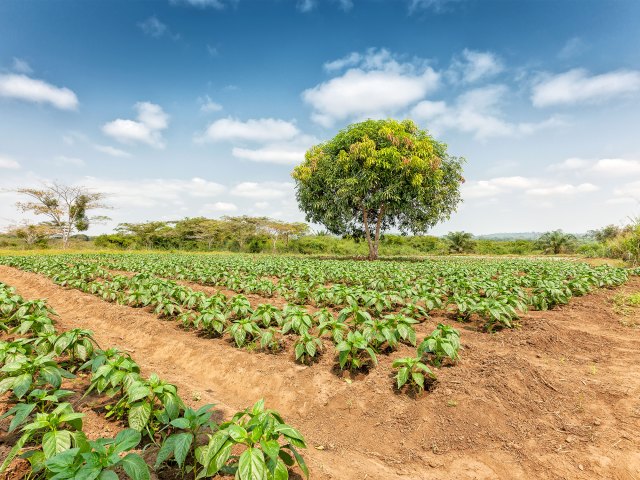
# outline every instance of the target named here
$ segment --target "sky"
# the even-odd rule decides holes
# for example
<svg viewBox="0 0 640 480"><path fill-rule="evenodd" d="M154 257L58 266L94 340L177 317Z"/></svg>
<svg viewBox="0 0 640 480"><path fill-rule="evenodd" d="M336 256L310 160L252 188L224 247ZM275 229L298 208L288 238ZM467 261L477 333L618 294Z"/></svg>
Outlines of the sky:
<svg viewBox="0 0 640 480"><path fill-rule="evenodd" d="M479 234L560 229L576 233L610 224L622 224L640 214L640 2L633 0L87 0L1 0L0 5L0 229L21 220L15 189L53 181L84 186L108 194L110 222L90 228L90 235L110 231L117 223L248 214L302 222L290 173L310 146L328 139L350 123L369 118L410 118L448 146L449 154L466 158L463 202L450 220L434 227L433 235L459 229Z"/></svg>

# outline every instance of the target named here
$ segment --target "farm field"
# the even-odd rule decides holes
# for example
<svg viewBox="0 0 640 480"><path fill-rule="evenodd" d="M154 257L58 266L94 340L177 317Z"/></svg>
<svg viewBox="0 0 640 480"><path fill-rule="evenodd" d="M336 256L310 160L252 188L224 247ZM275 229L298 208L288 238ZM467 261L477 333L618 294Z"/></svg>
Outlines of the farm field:
<svg viewBox="0 0 640 480"><path fill-rule="evenodd" d="M195 408L213 402L217 417L226 419L262 398L304 436L308 448L301 451L314 479L575 478L640 478L640 379L636 373L640 343L633 310L620 312L611 301L617 294L637 292L640 282L634 271L606 266L593 267L576 261L504 259L436 259L419 262L366 262L238 255L83 254L0 257L0 280L26 299L43 298L56 313L55 322L58 330L90 329L98 346L113 346L131 354L146 377L154 373L177 387L184 401ZM105 421L90 402L80 403L94 434L114 433L126 427L127 420ZM426 391L409 384L422 378L408 375L407 383L398 390L399 359L421 357ZM155 454L152 447L144 458L153 465ZM303 472L296 466L290 476L303 479ZM10 406L12 398L6 398L1 410Z"/></svg>

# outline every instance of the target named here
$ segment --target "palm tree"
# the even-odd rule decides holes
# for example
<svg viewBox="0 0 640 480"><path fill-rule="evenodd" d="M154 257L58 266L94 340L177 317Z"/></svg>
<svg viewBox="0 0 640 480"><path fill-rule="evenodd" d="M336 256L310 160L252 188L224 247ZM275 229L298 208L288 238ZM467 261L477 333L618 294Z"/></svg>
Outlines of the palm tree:
<svg viewBox="0 0 640 480"><path fill-rule="evenodd" d="M445 236L445 240L447 241L450 253L461 253L468 252L472 251L474 247L473 236L471 233L466 232L462 231L456 232L450 232Z"/></svg>
<svg viewBox="0 0 640 480"><path fill-rule="evenodd" d="M568 252L574 247L576 239L574 235L565 233L561 230L557 230L553 231L547 232L538 239L538 246L546 253L559 254L563 252Z"/></svg>

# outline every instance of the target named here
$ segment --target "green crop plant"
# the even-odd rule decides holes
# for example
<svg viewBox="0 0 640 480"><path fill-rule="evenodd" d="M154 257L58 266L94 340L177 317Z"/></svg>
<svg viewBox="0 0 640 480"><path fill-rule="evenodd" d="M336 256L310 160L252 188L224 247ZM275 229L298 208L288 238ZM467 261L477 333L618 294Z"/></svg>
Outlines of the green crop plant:
<svg viewBox="0 0 640 480"><path fill-rule="evenodd" d="M338 353L338 359L339 365L342 370L347 369L351 371L356 371L372 364L377 366L377 358L373 349L361 331L349 331L346 338L336 345L336 349Z"/></svg>
<svg viewBox="0 0 640 480"><path fill-rule="evenodd" d="M259 304L256 308L251 318L255 321L261 323L265 327L275 326L279 326L283 324L283 319L281 311L276 307L270 304Z"/></svg>
<svg viewBox="0 0 640 480"><path fill-rule="evenodd" d="M396 380L397 388L400 389L406 384L420 392L425 389L425 380L427 377L435 379L435 375L428 366L423 363L421 357L419 356L415 358L408 357L397 359L392 363L392 367L398 369L396 376Z"/></svg>
<svg viewBox="0 0 640 480"><path fill-rule="evenodd" d="M47 477L56 480L76 480L83 479L116 480L121 477L117 473L121 468L130 480L150 480L150 474L148 466L140 455L131 451L140 443L141 436L139 432L129 429L120 431L113 440L102 438L84 443L78 447L68 449L45 461L38 467L47 471Z"/></svg>
<svg viewBox="0 0 640 480"><path fill-rule="evenodd" d="M308 480L309 472L303 457L298 452L297 448L306 448L306 444L301 434L294 428L286 424L278 413L272 410L265 409L263 400L259 400L252 408L236 413L230 421L220 424L216 433L210 436L207 444L196 449L195 454L198 464L199 471L195 478L211 477L220 472L235 475L236 480L276 480L289 478L288 468L297 464ZM239 455L232 455L232 451L239 451Z"/></svg>
<svg viewBox="0 0 640 480"><path fill-rule="evenodd" d="M74 378L74 375L63 369L56 363L51 354L46 355L40 355L34 358L26 357L18 357L13 362L5 364L0 370L0 394L10 391L18 399L22 398L35 387L39 387L49 385L56 389L60 388L63 378Z"/></svg>
<svg viewBox="0 0 640 480"><path fill-rule="evenodd" d="M459 358L460 342L460 335L458 330L450 326L439 323L437 327L429 336L424 339L418 347L418 354L421 358L428 354L432 357L432 363L438 366L442 364L443 359L447 358L454 362Z"/></svg>
<svg viewBox="0 0 640 480"><path fill-rule="evenodd" d="M321 339L312 335L306 331L303 331L294 344L294 351L296 360L301 363L306 364L311 364L316 359L318 354L323 348L323 344Z"/></svg>
<svg viewBox="0 0 640 480"><path fill-rule="evenodd" d="M310 314L304 309L298 306L292 305L287 305L284 309L284 316L282 328L282 333L286 334L290 332L294 332L298 334L309 331L313 325L313 320Z"/></svg>
<svg viewBox="0 0 640 480"><path fill-rule="evenodd" d="M58 405L50 413L37 413L32 422L22 427L23 434L16 442L0 467L0 473L4 472L12 461L30 440L40 444L43 449L30 452L30 459L36 458L43 461L69 449L73 446L78 446L86 443L86 438L82 431L82 420L84 414L75 412L70 404L65 402Z"/></svg>
<svg viewBox="0 0 640 480"><path fill-rule="evenodd" d="M196 442L200 434L205 431L214 431L217 427L213 421L211 409L213 405L209 404L203 406L196 410L190 408L186 408L182 416L171 420L165 429L170 429L171 433L165 436L156 458L155 469L157 469L163 464L172 458L178 466L185 473L193 472L197 470L197 464L195 457ZM189 466L184 465L188 457L193 457L194 464Z"/></svg>
<svg viewBox="0 0 640 480"><path fill-rule="evenodd" d="M231 336L237 347L242 347L260 337L261 331L260 327L255 322L249 318L246 318L232 323L228 326L227 331Z"/></svg>

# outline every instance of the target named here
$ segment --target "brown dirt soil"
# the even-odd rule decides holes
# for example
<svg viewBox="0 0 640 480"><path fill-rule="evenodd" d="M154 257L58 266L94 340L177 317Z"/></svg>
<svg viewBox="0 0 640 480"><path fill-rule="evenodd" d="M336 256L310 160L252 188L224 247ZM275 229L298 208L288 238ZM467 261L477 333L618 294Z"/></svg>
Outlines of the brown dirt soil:
<svg viewBox="0 0 640 480"><path fill-rule="evenodd" d="M25 298L45 298L60 316L59 329L78 327L92 329L101 346L117 346L130 352L146 374L154 372L179 386L183 398L193 404L216 403L226 416L264 396L269 407L279 410L288 422L300 429L310 445L305 453L314 479L362 480L501 479L605 479L640 480L640 330L623 326L609 299L618 291L640 291L640 279L636 278L617 290L601 290L573 300L570 305L548 312L532 312L521 319L522 328L492 334L480 333L471 326L461 325L463 350L458 365L437 369L438 381L431 391L415 398L394 391L392 360L413 353L408 347L380 359L380 364L367 375L348 382L333 373L336 352L329 346L320 361L309 367L294 364L290 351L276 355L238 350L223 339L206 339L181 329L176 322L163 321L148 312L105 302L89 294L63 288L38 275L0 266L0 281L13 286ZM435 317L417 327L419 338L427 334L443 317Z"/></svg>

